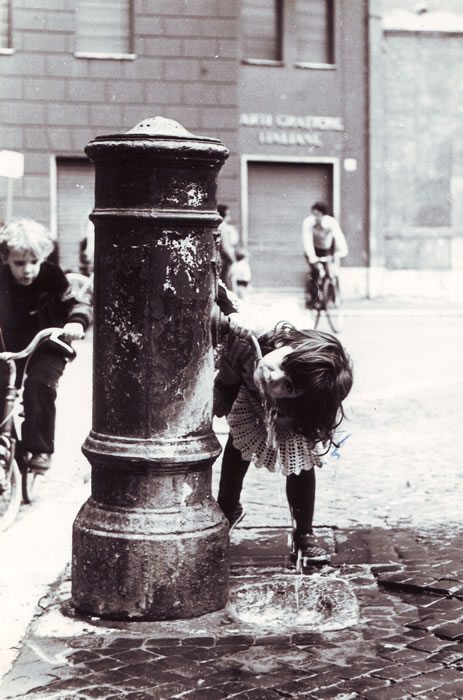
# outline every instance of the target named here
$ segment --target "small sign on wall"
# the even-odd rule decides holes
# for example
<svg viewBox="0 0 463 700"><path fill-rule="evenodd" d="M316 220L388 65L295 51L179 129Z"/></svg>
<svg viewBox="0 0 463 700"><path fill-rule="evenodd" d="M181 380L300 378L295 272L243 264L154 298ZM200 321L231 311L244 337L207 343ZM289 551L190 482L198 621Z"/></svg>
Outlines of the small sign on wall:
<svg viewBox="0 0 463 700"><path fill-rule="evenodd" d="M353 158L347 158L343 160L344 169L345 171L350 172L355 172L357 169L357 160Z"/></svg>
<svg viewBox="0 0 463 700"><path fill-rule="evenodd" d="M24 154L18 152L7 150L0 150L0 176L16 179L22 178L24 174Z"/></svg>

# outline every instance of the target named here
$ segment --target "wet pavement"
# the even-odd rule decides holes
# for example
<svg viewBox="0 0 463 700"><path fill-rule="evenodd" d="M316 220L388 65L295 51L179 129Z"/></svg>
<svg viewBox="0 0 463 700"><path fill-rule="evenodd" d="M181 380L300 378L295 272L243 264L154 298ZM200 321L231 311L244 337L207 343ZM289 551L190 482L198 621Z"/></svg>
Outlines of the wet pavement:
<svg viewBox="0 0 463 700"><path fill-rule="evenodd" d="M371 309L352 303L343 336L357 366L360 389L348 407L347 440L317 473L316 537L331 553L330 565L301 576L288 567L289 516L280 479L252 468L247 475L243 495L247 516L232 534L230 604L226 609L190 620L149 623L108 622L76 615L70 603L70 574L67 568L40 602L14 664L0 686L1 700L12 698L129 698L133 700L183 698L331 698L336 699L463 698L463 534L461 510L461 457L458 437L463 417L463 372L460 355L463 319L460 307L433 307L427 303L393 308L386 302ZM243 591L271 583L277 597L292 586L297 595L285 600L286 614L274 620L266 614L246 622L236 603ZM376 372L374 388L364 368L370 366ZM223 443L226 428L220 420L215 426ZM387 363L373 356L378 346L384 350ZM213 494L217 489L218 463L213 472Z"/></svg>
<svg viewBox="0 0 463 700"><path fill-rule="evenodd" d="M88 698L144 700L155 698L240 698L244 699L289 698L363 698L379 700L406 698L463 698L463 533L438 544L410 529L358 528L347 529L321 528L316 530L318 540L331 550L331 565L302 576L288 568L286 528L239 528L232 533L231 562L231 601L236 588L251 588L254 581L279 583L298 578L303 589L338 579L352 591L357 607L346 618L343 606L334 615L336 597L327 593L312 610L313 619L291 629L264 619L260 625L241 621L231 607L191 620L149 623L106 622L76 615L71 607L69 571L65 572L46 598L26 637L19 657L2 685L2 698Z"/></svg>

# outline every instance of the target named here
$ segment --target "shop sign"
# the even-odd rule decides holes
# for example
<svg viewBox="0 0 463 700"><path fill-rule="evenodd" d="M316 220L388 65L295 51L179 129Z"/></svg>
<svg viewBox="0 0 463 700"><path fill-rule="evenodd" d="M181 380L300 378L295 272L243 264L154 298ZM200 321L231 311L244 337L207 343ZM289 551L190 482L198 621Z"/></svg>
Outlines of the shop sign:
<svg viewBox="0 0 463 700"><path fill-rule="evenodd" d="M344 120L340 117L305 115L258 113L242 113L240 119L240 125L259 129L257 137L259 143L270 145L304 145L319 147L323 145L321 131L344 131Z"/></svg>

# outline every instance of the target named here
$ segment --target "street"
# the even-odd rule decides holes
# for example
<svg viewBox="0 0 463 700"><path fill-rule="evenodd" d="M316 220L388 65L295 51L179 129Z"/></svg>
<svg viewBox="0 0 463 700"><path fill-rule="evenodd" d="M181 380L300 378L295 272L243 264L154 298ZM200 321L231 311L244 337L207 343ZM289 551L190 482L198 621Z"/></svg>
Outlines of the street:
<svg viewBox="0 0 463 700"><path fill-rule="evenodd" d="M404 526L425 530L437 541L461 526L460 490L462 474L458 435L463 418L463 368L460 359L460 348L463 341L463 311L416 304L408 307L366 303L349 306L341 339L353 358L355 383L346 408L347 420L343 428L349 436L339 450L340 457L332 456L317 474L318 479L315 524L342 527L367 526L399 527ZM0 611L2 622L0 637L0 678L8 669L20 647L20 641L39 601L70 559L72 523L79 507L89 495L89 467L79 449L91 426L91 336L76 345L78 357L66 370L60 388L56 448L54 466L41 485L36 501L30 506L23 506L19 518L7 532L0 535L1 578L0 583ZM245 526L289 525L283 479L251 468L246 478L243 501L247 511ZM258 299L270 316L276 314L302 324L306 317L297 299L286 299L278 301ZM225 426L223 420L213 423L223 443ZM213 472L213 490L216 494L219 460Z"/></svg>

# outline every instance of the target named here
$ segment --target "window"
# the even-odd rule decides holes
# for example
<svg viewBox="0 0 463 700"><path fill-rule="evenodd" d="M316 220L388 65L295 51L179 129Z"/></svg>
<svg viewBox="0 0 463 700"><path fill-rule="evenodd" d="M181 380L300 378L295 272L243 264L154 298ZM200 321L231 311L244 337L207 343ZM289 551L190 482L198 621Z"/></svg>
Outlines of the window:
<svg viewBox="0 0 463 700"><path fill-rule="evenodd" d="M0 50L5 49L11 49L11 5L10 0L0 0Z"/></svg>
<svg viewBox="0 0 463 700"><path fill-rule="evenodd" d="M243 56L244 60L267 61L281 61L281 0L243 0L242 12L243 22Z"/></svg>
<svg viewBox="0 0 463 700"><path fill-rule="evenodd" d="M78 0L76 7L76 54L102 54L111 55L130 54L132 49L131 43L132 33L132 0Z"/></svg>
<svg viewBox="0 0 463 700"><path fill-rule="evenodd" d="M293 40L295 45L295 63L300 64L329 64L334 63L332 34L333 26L333 15L332 0L295 0L295 15Z"/></svg>

